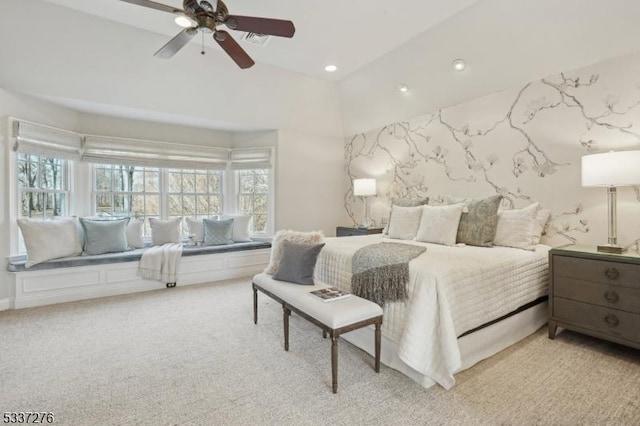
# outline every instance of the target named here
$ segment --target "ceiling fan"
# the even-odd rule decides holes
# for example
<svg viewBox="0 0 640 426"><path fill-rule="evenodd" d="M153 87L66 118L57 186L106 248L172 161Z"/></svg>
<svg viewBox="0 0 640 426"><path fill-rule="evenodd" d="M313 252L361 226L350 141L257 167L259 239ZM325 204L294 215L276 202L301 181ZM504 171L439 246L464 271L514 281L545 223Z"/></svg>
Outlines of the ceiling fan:
<svg viewBox="0 0 640 426"><path fill-rule="evenodd" d="M120 0L125 2L182 16L189 20L191 25L182 31L156 52L154 56L165 59L171 58L181 49L200 31L204 33L212 33L214 39L222 48L236 63L243 70L256 64L253 60L231 36L227 31L217 28L222 25L230 29L268 35L292 38L295 32L294 24L290 21L284 20L234 15L230 15L226 6L222 0L214 0L210 2L206 0L183 0L183 10L149 0Z"/></svg>

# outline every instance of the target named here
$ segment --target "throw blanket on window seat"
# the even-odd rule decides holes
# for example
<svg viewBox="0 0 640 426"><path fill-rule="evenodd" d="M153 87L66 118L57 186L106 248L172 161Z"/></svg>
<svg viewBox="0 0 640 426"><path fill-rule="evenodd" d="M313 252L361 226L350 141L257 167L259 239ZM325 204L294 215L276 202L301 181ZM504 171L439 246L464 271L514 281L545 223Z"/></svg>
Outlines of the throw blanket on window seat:
<svg viewBox="0 0 640 426"><path fill-rule="evenodd" d="M148 280L157 280L166 283L175 283L177 279L177 272L178 266L182 253L182 244L176 243L171 243L160 246L155 246L151 247L144 252L139 262L138 271L138 275L142 278Z"/></svg>
<svg viewBox="0 0 640 426"><path fill-rule="evenodd" d="M409 280L409 262L427 250L425 247L416 246L399 243L391 243L384 242L363 247L354 253L352 260L352 269L351 290L355 295L373 301L382 307L385 302L402 301L407 300L407 292L406 287Z"/></svg>

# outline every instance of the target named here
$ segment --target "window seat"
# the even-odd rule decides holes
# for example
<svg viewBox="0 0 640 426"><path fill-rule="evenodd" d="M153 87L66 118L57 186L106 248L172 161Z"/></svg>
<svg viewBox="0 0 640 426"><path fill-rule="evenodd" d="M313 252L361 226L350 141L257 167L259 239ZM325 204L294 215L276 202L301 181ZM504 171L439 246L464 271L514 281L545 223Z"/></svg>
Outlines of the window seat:
<svg viewBox="0 0 640 426"><path fill-rule="evenodd" d="M80 256L58 259L25 268L26 256L9 257L7 269L10 273L9 300L10 308L17 309L87 299L146 291L164 289L167 283L151 280L144 280L138 276L139 261L146 248L124 252L90 256ZM207 283L237 278L250 277L264 270L270 260L271 242L254 241L245 243L237 243L221 246L184 246L178 269L176 285L180 286Z"/></svg>
<svg viewBox="0 0 640 426"><path fill-rule="evenodd" d="M25 272L63 268L108 264L137 261L142 257L142 255L148 248L136 249L124 252L109 253L97 255L83 255L56 259L38 264L26 269L25 265L26 261L26 255L10 257L8 261L7 271L12 272ZM267 249L271 247L271 243L264 241L252 241L214 246L184 246L182 254L183 257L195 256L209 254L225 253L249 250L263 249Z"/></svg>

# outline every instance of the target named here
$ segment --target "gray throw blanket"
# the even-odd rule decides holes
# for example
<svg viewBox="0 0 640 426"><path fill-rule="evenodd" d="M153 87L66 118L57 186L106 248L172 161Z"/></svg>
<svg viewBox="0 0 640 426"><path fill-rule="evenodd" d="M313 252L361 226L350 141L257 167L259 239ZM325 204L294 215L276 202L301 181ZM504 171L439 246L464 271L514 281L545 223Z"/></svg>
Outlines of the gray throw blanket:
<svg viewBox="0 0 640 426"><path fill-rule="evenodd" d="M409 280L409 262L424 252L427 248L405 244L384 242L363 247L355 252L352 259L352 271L351 290L354 295L373 301L382 307L386 301L406 300L407 296L406 284Z"/></svg>

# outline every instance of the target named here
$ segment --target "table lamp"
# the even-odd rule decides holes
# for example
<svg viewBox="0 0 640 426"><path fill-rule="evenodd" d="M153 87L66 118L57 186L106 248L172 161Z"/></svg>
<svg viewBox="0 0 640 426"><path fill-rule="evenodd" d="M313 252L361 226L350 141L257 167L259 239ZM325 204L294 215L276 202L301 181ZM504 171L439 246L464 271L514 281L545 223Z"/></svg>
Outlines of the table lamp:
<svg viewBox="0 0 640 426"><path fill-rule="evenodd" d="M376 195L376 180L369 178L365 178L361 179L353 179L353 192L354 196L359 196L363 198L364 208L364 217L361 225L359 226L362 228L368 228L373 226L373 220L369 216L369 210L367 201L367 197Z"/></svg>
<svg viewBox="0 0 640 426"><path fill-rule="evenodd" d="M633 151L621 151L587 155L582 157L582 187L606 187L608 196L608 244L596 247L599 252L612 253L622 253L627 250L617 244L617 187L626 186L640 185L640 150Z"/></svg>

